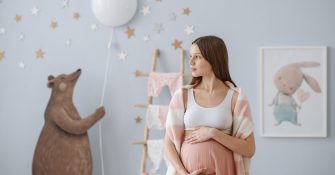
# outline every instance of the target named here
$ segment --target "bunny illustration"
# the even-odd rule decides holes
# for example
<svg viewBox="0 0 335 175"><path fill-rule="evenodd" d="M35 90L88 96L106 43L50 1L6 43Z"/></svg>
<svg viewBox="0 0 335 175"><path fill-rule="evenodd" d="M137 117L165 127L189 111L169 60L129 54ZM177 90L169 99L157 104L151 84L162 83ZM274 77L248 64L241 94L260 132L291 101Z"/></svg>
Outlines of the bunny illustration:
<svg viewBox="0 0 335 175"><path fill-rule="evenodd" d="M274 77L274 83L278 91L272 102L269 106L274 106L274 110L273 114L277 122L275 125L280 125L283 121L287 121L298 126L302 126L298 121L298 110L301 106L296 101L293 96L304 80L314 91L320 93L321 91L320 87L316 79L302 72L301 68L306 68L317 67L321 65L317 62L299 62L297 63L293 63L282 66L276 73Z"/></svg>

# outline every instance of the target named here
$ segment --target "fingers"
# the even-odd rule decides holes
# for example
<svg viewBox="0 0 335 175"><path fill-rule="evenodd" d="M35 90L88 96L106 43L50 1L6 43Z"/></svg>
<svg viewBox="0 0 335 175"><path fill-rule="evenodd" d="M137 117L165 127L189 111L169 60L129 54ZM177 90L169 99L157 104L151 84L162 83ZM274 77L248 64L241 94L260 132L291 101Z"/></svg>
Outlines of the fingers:
<svg viewBox="0 0 335 175"><path fill-rule="evenodd" d="M208 169L205 168L200 169L200 172L198 173L206 173L204 172Z"/></svg>
<svg viewBox="0 0 335 175"><path fill-rule="evenodd" d="M201 126L197 126L196 125L195 130L194 130L190 133L188 137L186 137L185 141L188 143L193 144L201 142L206 140L208 139L204 139L208 137L204 137L205 131L206 127Z"/></svg>
<svg viewBox="0 0 335 175"><path fill-rule="evenodd" d="M200 175L201 173L205 173L206 169L207 168L201 168L203 169L194 170L196 171L192 172L192 175Z"/></svg>
<svg viewBox="0 0 335 175"><path fill-rule="evenodd" d="M185 140L186 142L191 144L198 143L199 143L201 139L199 138L201 138L199 134L200 134L199 132L195 130L196 131L192 131L192 132Z"/></svg>
<svg viewBox="0 0 335 175"><path fill-rule="evenodd" d="M197 136L192 134L193 135L189 135L191 136L187 137L185 141L188 143L191 143L197 140Z"/></svg>
<svg viewBox="0 0 335 175"><path fill-rule="evenodd" d="M186 141L187 143L192 144L198 143L202 141L201 140L199 137L195 136L196 137L191 137L187 140Z"/></svg>

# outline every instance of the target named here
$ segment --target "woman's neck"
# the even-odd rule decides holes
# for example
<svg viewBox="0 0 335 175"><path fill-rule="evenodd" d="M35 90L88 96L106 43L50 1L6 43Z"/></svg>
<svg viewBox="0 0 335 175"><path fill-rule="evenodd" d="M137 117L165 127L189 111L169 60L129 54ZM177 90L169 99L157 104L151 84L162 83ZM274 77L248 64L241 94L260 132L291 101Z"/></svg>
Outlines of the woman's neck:
<svg viewBox="0 0 335 175"><path fill-rule="evenodd" d="M210 94L212 94L216 92L224 86L224 83L213 74L214 75L208 76L204 76L203 75L202 80L198 87L204 90Z"/></svg>

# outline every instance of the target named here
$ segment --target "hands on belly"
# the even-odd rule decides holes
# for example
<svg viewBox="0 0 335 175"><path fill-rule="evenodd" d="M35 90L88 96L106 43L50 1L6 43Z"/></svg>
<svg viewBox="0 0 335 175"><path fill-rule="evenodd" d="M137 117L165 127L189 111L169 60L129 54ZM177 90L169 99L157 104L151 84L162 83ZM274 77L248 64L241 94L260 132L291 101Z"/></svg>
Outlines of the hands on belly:
<svg viewBox="0 0 335 175"><path fill-rule="evenodd" d="M186 131L185 134L185 139L186 143L193 144L203 142L208 140L212 138L212 130L215 128L212 128L204 126L198 126L200 127L196 127L194 130L190 131Z"/></svg>

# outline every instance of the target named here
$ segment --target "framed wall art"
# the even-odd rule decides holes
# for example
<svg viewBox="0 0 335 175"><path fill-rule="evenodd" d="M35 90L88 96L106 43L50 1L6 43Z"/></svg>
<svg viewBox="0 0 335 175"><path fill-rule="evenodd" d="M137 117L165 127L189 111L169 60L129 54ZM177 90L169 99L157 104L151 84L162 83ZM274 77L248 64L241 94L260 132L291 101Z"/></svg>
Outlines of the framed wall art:
<svg viewBox="0 0 335 175"><path fill-rule="evenodd" d="M264 47L260 48L261 65L260 78L260 96L261 101L260 106L261 120L261 136L268 137L327 137L327 48L323 46L286 46L284 47Z"/></svg>

